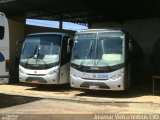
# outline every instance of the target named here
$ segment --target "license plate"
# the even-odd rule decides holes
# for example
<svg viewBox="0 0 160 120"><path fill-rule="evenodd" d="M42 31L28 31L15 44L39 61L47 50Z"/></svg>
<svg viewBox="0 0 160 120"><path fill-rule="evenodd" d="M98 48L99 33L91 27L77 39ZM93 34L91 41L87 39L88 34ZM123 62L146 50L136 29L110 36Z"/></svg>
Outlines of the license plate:
<svg viewBox="0 0 160 120"><path fill-rule="evenodd" d="M39 83L39 81L37 80L32 80L32 83Z"/></svg>
<svg viewBox="0 0 160 120"><path fill-rule="evenodd" d="M99 90L99 86L95 85L91 85L90 84L89 89L94 90Z"/></svg>
<svg viewBox="0 0 160 120"><path fill-rule="evenodd" d="M108 75L106 74L96 74L95 77L97 79L108 79Z"/></svg>

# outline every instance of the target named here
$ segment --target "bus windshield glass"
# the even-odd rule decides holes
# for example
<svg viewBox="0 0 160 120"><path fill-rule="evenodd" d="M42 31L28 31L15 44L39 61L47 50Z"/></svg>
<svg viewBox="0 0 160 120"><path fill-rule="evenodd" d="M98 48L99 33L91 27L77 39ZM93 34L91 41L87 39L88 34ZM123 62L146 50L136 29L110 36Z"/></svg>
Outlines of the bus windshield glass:
<svg viewBox="0 0 160 120"><path fill-rule="evenodd" d="M123 36L125 36L123 32L102 32L98 33L85 33L77 34L75 37L75 42L73 50L73 54L71 63L78 65L87 66L97 66L95 67L113 66L115 65L124 63L124 52L125 46L124 48L125 42L124 42L125 37Z"/></svg>
<svg viewBox="0 0 160 120"><path fill-rule="evenodd" d="M60 48L61 43L62 35L50 34L44 34L42 35L31 35L27 37L22 47L22 51L21 58L20 62L24 64L40 64L50 64L54 63L59 62L59 58Z"/></svg>

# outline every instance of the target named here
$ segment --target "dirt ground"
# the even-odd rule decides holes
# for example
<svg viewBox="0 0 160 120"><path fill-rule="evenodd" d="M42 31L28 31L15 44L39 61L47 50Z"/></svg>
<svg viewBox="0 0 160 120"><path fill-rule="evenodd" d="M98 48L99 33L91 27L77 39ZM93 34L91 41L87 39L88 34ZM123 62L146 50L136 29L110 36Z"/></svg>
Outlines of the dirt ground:
<svg viewBox="0 0 160 120"><path fill-rule="evenodd" d="M157 94L153 97L151 87L138 87L129 91L120 91L122 92L114 91L86 91L78 89L72 89L67 85L37 86L26 84L16 84L12 85L0 85L0 114L13 114L28 115L35 114L48 115L48 119L53 117L58 120L67 118L63 116L74 118L68 115L74 115L80 119L80 118L87 114L86 118L89 117L95 120L94 115L99 114L108 114L106 115L113 114L140 114L159 115L160 111L160 96ZM32 116L38 119L41 117ZM156 117L160 119L160 115ZM58 116L52 116L53 114ZM58 114L64 114L61 116ZM24 118L27 118L23 116L23 120ZM81 113L83 116L80 116Z"/></svg>

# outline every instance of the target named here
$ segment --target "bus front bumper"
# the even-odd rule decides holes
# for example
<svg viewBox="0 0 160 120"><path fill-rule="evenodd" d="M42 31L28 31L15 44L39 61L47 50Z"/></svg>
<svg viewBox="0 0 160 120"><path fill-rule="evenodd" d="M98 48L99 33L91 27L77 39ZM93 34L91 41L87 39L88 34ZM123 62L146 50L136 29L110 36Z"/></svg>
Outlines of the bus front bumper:
<svg viewBox="0 0 160 120"><path fill-rule="evenodd" d="M118 78L119 79L109 80L111 79L105 80L95 80L85 79L78 77L76 77L71 74L70 75L70 83L71 87L76 88L90 89L95 90L111 90L118 91L125 90L124 83L124 77Z"/></svg>
<svg viewBox="0 0 160 120"><path fill-rule="evenodd" d="M30 83L39 84L58 84L59 83L58 79L59 81L59 75L60 74L56 73L52 75L46 75L48 74L44 75L35 75L37 74L33 75L29 75L21 73L19 73L19 78L20 82Z"/></svg>

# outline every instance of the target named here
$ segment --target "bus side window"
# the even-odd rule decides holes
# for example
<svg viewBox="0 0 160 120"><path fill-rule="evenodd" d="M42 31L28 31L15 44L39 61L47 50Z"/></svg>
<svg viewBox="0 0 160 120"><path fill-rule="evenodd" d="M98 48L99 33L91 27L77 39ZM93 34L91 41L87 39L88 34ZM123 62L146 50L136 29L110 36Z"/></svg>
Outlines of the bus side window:
<svg viewBox="0 0 160 120"><path fill-rule="evenodd" d="M4 37L4 27L2 26L0 26L0 39L1 41Z"/></svg>

